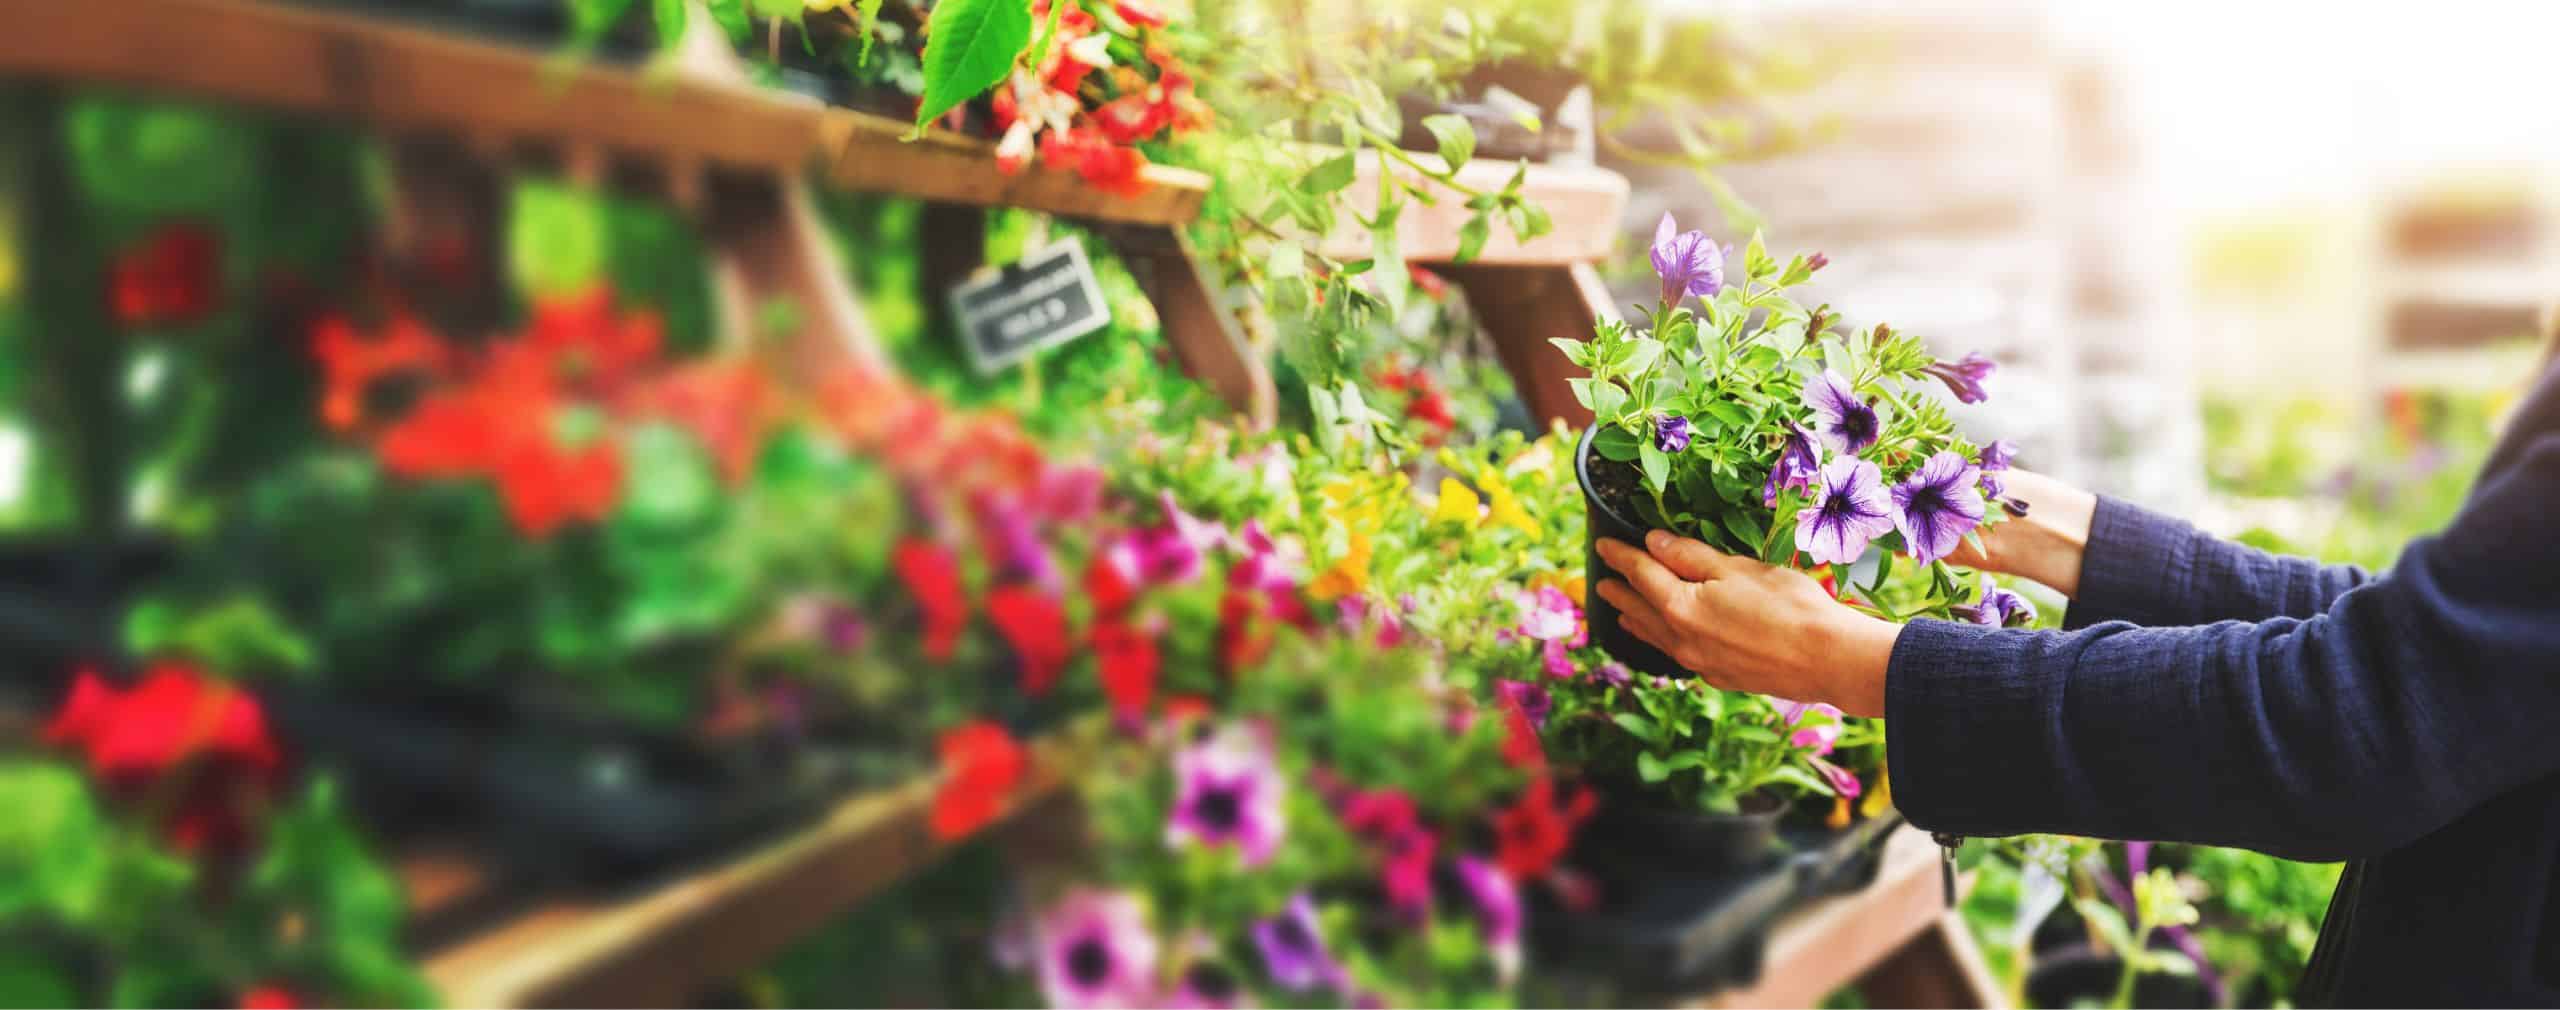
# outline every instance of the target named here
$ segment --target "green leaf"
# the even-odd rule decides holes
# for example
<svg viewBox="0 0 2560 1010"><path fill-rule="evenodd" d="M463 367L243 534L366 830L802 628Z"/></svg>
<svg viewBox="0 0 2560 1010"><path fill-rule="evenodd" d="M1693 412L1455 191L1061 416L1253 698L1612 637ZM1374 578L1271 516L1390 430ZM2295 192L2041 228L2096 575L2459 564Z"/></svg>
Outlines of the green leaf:
<svg viewBox="0 0 2560 1010"><path fill-rule="evenodd" d="M1764 531L1749 511L1726 511L1722 517L1724 527L1736 537L1736 546L1744 551L1756 548L1763 541Z"/></svg>
<svg viewBox="0 0 2560 1010"><path fill-rule="evenodd" d="M1549 232L1552 228L1551 217L1544 208L1535 203L1523 200L1513 208L1512 226L1515 237L1523 243Z"/></svg>
<svg viewBox="0 0 2560 1010"><path fill-rule="evenodd" d="M1718 398L1707 401L1700 405L1702 411L1716 419L1719 423L1732 428L1746 428L1752 420L1752 412L1734 400Z"/></svg>
<svg viewBox="0 0 2560 1010"><path fill-rule="evenodd" d="M1472 125L1462 116L1444 113L1424 117L1421 122L1436 140L1438 152L1450 173L1455 173L1472 159L1476 138Z"/></svg>
<svg viewBox="0 0 2560 1010"><path fill-rule="evenodd" d="M1627 395L1626 390L1612 382L1595 382L1593 387L1594 403L1592 407L1596 416L1607 418L1614 418L1625 405Z"/></svg>
<svg viewBox="0 0 2560 1010"><path fill-rule="evenodd" d="M855 62L856 66L867 66L878 25L878 16L885 0L854 0L857 33L861 35L861 42ZM1053 35L1058 8L1053 8L1050 24L1050 30ZM1038 65L1042 58L1039 54L1032 57L1033 65Z"/></svg>
<svg viewBox="0 0 2560 1010"><path fill-rule="evenodd" d="M1659 729L1655 724L1641 716L1631 713L1618 713L1612 716L1612 721L1631 735L1643 741L1654 742L1659 738Z"/></svg>
<svg viewBox="0 0 2560 1010"><path fill-rule="evenodd" d="M1660 783L1667 777L1670 771L1660 759L1650 752L1640 752L1637 756L1636 767L1639 778L1645 783Z"/></svg>
<svg viewBox="0 0 2560 1010"><path fill-rule="evenodd" d="M662 44L671 45L681 38L686 26L687 9L684 0L652 0L652 12L655 29Z"/></svg>
<svg viewBox="0 0 2560 1010"><path fill-rule="evenodd" d="M1641 463L1647 486L1658 494L1668 489L1669 469L1669 457L1650 440L1641 440L1638 444Z"/></svg>
<svg viewBox="0 0 2560 1010"><path fill-rule="evenodd" d="M1588 341L1571 338L1549 338L1549 342L1560 350L1572 364L1588 369L1590 362L1591 346Z"/></svg>
<svg viewBox="0 0 2560 1010"><path fill-rule="evenodd" d="M1044 65L1049 51L1054 42L1062 16L1063 4L1052 4L1039 32L1022 62L1035 68ZM870 39L866 36L863 49L867 55ZM882 0L865 0L876 8ZM869 31L866 23L865 31Z"/></svg>
<svg viewBox="0 0 2560 1010"><path fill-rule="evenodd" d="M1606 459L1622 462L1634 461L1638 455L1638 438L1618 425L1611 424L1606 426L1593 437L1593 451Z"/></svg>
<svg viewBox="0 0 2560 1010"><path fill-rule="evenodd" d="M1767 252L1764 243L1762 234L1755 231L1745 250L1744 261L1747 276L1755 280L1770 280L1776 271L1776 265Z"/></svg>
<svg viewBox="0 0 2560 1010"><path fill-rule="evenodd" d="M920 135L924 127L952 109L1003 81L1030 40L1031 26L1029 6L1019 0L940 0L931 11L923 60L925 89L910 136Z"/></svg>
<svg viewBox="0 0 2560 1010"><path fill-rule="evenodd" d="M1298 188L1311 195L1324 195L1340 190L1352 182L1356 174L1356 152L1347 151L1337 156L1326 160L1311 168L1301 177Z"/></svg>
<svg viewBox="0 0 2560 1010"><path fill-rule="evenodd" d="M1664 350L1664 343L1650 338L1638 338L1626 346L1623 359L1616 370L1631 375L1639 375L1650 369Z"/></svg>
<svg viewBox="0 0 2560 1010"><path fill-rule="evenodd" d="M1458 235L1458 245L1453 258L1456 263L1468 263L1476 259L1490 234L1490 215L1484 212L1472 214L1461 226Z"/></svg>

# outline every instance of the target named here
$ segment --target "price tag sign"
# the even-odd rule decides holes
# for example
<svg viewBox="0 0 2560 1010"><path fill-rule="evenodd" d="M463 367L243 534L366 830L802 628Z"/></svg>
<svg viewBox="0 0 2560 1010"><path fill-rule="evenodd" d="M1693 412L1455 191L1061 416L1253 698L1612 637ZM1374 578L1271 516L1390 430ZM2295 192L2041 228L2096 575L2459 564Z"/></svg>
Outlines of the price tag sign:
<svg viewBox="0 0 2560 1010"><path fill-rule="evenodd" d="M965 348L977 372L988 375L1044 349L1101 329L1110 321L1109 311L1081 242L1071 237L1025 255L1021 260L953 287L949 297Z"/></svg>

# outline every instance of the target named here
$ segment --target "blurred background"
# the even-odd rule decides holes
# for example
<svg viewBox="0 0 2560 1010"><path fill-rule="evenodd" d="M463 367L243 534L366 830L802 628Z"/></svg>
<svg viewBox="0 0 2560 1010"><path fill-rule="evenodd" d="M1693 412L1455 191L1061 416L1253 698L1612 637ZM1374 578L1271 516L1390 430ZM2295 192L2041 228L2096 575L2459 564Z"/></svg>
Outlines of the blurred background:
<svg viewBox="0 0 2560 1010"><path fill-rule="evenodd" d="M1573 700L1615 668L1583 639L1584 522L1562 366L1530 356L1659 290L1646 249L1665 214L1729 246L1826 257L1795 299L1999 363L1988 402L1945 405L1971 442L2012 441L2020 464L2265 547L2377 567L2450 518L2555 331L2560 214L2560 12L2525 4L1875 2L1035 3L952 95L922 36L984 0L137 0L0 9L0 810L0 1005L2285 1005L2340 869L2206 847L2041 838L1966 846L1959 880L1892 808L1880 727L1832 717L1733 866L1689 866L1710 828L1621 814L1704 761L1571 780L1545 762L1637 754L1540 733L1552 703L1601 725L1739 727L1793 747L1803 710L1652 683ZM1049 277L1070 293L1025 342L971 327L969 300ZM1711 785L1682 814L1749 820Z"/></svg>

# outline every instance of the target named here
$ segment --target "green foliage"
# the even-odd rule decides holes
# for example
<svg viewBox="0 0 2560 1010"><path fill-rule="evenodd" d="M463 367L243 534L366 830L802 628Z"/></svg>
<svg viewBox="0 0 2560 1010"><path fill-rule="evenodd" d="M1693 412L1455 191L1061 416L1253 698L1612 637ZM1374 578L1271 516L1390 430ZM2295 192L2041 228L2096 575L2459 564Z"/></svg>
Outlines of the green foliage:
<svg viewBox="0 0 2560 1010"><path fill-rule="evenodd" d="M1004 80L1031 37L1029 6L1019 0L940 0L931 9L923 62L925 88L915 119L917 131L953 108Z"/></svg>

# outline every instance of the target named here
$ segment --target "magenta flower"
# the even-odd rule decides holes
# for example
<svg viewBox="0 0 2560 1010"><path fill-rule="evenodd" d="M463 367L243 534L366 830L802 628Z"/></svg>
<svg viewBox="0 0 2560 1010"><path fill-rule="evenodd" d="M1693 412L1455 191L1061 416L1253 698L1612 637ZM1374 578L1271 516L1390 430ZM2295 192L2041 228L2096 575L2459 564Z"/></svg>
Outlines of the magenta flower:
<svg viewBox="0 0 2560 1010"><path fill-rule="evenodd" d="M1986 506L1977 484L1978 470L1960 455L1943 449L1891 490L1893 525L1902 532L1912 557L1923 563L1933 562L1953 552L1984 517Z"/></svg>
<svg viewBox="0 0 2560 1010"><path fill-rule="evenodd" d="M1038 479L1034 495L1035 508L1046 521L1071 524L1080 523L1100 508L1106 478L1101 468L1090 464L1045 467Z"/></svg>
<svg viewBox="0 0 2560 1010"><path fill-rule="evenodd" d="M1851 772L1819 757L1807 758L1838 796L1854 799L1861 795L1863 788L1861 781Z"/></svg>
<svg viewBox="0 0 2560 1010"><path fill-rule="evenodd" d="M1520 634L1539 641L1560 641L1572 638L1580 627L1581 610L1569 595L1553 585L1547 585L1522 597L1522 616L1517 627Z"/></svg>
<svg viewBox="0 0 2560 1010"><path fill-rule="evenodd" d="M1830 262L1825 254L1816 251L1807 261L1808 273L1816 273L1826 267Z"/></svg>
<svg viewBox="0 0 2560 1010"><path fill-rule="evenodd" d="M1063 897L1037 926L1038 976L1049 1005L1056 1008L1102 1008L1142 1006L1151 1001L1158 942L1146 926L1143 909L1136 895L1079 889Z"/></svg>
<svg viewBox="0 0 2560 1010"><path fill-rule="evenodd" d="M1764 484L1764 507L1775 507L1779 493L1783 490L1813 487L1821 463L1811 433L1793 422L1785 422L1788 432L1779 454Z"/></svg>
<svg viewBox="0 0 2560 1010"><path fill-rule="evenodd" d="M1246 867L1259 866L1271 857L1286 832L1283 813L1285 784L1267 744L1248 729L1231 726L1183 749L1174 758L1178 795L1166 831L1167 844L1235 845Z"/></svg>
<svg viewBox="0 0 2560 1010"><path fill-rule="evenodd" d="M1996 584L1986 576L1983 581L1982 595L1975 603L1951 607L1952 614L1967 621L1989 627L2002 627L2031 623L2037 618L2037 612L2032 602L2021 595Z"/></svg>
<svg viewBox="0 0 2560 1010"><path fill-rule="evenodd" d="M1837 453L1854 454L1875 443L1881 434L1882 426L1877 410L1872 404L1859 400L1849 382L1834 370L1825 369L1822 373L1807 380L1802 391L1803 403L1816 414L1815 431Z"/></svg>
<svg viewBox="0 0 2560 1010"><path fill-rule="evenodd" d="M1392 908L1409 919L1418 920L1427 914L1432 898L1431 870L1438 839L1429 831L1415 824L1388 835L1381 841L1381 885Z"/></svg>
<svg viewBox="0 0 2560 1010"><path fill-rule="evenodd" d="M1783 726L1794 730L1789 739L1791 746L1812 751L1817 756L1830 754L1843 730L1843 712L1829 703L1808 703L1780 700L1779 709L1783 719Z"/></svg>
<svg viewBox="0 0 2560 1010"><path fill-rule="evenodd" d="M1493 953L1498 970L1506 981L1516 975L1519 965L1523 909L1517 886L1499 866L1472 856L1461 855L1455 859L1456 875L1473 903L1484 941Z"/></svg>
<svg viewBox="0 0 2560 1010"><path fill-rule="evenodd" d="M1978 450L1977 464L1980 471L1980 484L1986 497L1997 499L2005 495L2005 482L1998 474L2011 468L2016 452L2014 444L2006 440L1996 440Z"/></svg>
<svg viewBox="0 0 2560 1010"><path fill-rule="evenodd" d="M1671 214L1665 213L1658 225L1650 250L1652 264L1661 280L1662 303L1666 306L1677 303L1686 295L1695 295L1703 299L1714 297L1722 287L1724 258L1723 251L1701 231L1679 232Z"/></svg>
<svg viewBox="0 0 2560 1010"><path fill-rule="evenodd" d="M1550 640L1543 643L1541 650L1542 667L1550 677L1570 679L1579 671L1569 652L1567 643L1563 640Z"/></svg>
<svg viewBox="0 0 2560 1010"><path fill-rule="evenodd" d="M1632 670L1624 664L1615 660L1608 660L1599 665L1594 671L1594 676L1603 684L1623 689L1633 686Z"/></svg>
<svg viewBox="0 0 2560 1010"><path fill-rule="evenodd" d="M1923 372L1941 380L1961 403L1976 404L1988 399L1982 384L1997 370L1996 362L1979 352L1969 352L1955 362L1938 361L1924 368Z"/></svg>
<svg viewBox="0 0 2560 1010"><path fill-rule="evenodd" d="M1056 594L1062 587L1062 578L1047 545L1039 535L1036 519L1031 510L1011 496L981 494L973 503L998 568L1026 581L1047 593Z"/></svg>
<svg viewBox="0 0 2560 1010"><path fill-rule="evenodd" d="M1345 973L1329 953L1322 936L1313 899L1303 891L1292 897L1281 914L1255 922L1249 929L1269 976L1279 987L1295 992L1305 992L1321 986L1340 988L1347 980Z"/></svg>
<svg viewBox="0 0 2560 1010"><path fill-rule="evenodd" d="M1862 555L1870 542L1895 528L1895 517L1877 465L1871 462L1845 456L1836 458L1819 472L1810 503L1797 515L1796 547L1818 564L1849 564Z"/></svg>
<svg viewBox="0 0 2560 1010"><path fill-rule="evenodd" d="M1503 706L1515 709L1533 725L1542 729L1553 708L1553 699L1547 689L1540 683L1505 679L1496 681L1496 692Z"/></svg>
<svg viewBox="0 0 2560 1010"><path fill-rule="evenodd" d="M1655 420L1654 440L1656 448L1667 454L1684 452L1691 442L1691 422L1683 415L1660 415Z"/></svg>

